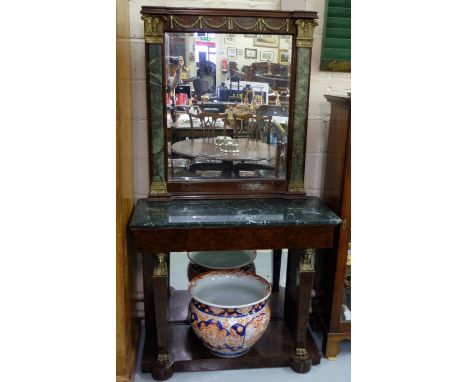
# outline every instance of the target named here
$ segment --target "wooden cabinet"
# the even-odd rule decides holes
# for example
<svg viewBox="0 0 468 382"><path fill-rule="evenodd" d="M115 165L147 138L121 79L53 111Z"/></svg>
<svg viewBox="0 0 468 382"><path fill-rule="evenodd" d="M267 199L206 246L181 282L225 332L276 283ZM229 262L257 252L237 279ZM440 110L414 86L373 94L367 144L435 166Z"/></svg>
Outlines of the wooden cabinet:
<svg viewBox="0 0 468 382"><path fill-rule="evenodd" d="M335 229L334 245L332 249L319 251L317 255L317 274L315 287L314 312L314 327L318 327L324 332L323 353L327 358L332 359L339 353L339 342L346 339L351 339L351 326L350 313L350 259L348 255L351 239L351 97L325 96L331 105L331 111L323 197L323 201L336 213L343 219L343 224Z"/></svg>

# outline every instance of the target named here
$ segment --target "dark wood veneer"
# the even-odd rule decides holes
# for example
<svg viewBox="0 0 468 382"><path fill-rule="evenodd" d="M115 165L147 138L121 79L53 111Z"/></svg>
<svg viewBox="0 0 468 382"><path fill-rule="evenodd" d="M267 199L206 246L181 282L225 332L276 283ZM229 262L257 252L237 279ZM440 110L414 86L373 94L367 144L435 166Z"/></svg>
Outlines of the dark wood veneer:
<svg viewBox="0 0 468 382"><path fill-rule="evenodd" d="M142 6L142 13L146 14L174 16L178 15L185 16L191 15L192 16L207 16L220 17L227 16L250 17L276 18L307 19L317 19L318 17L317 12L311 11L304 12L298 11L288 12L290 11L268 10L234 9L230 8L207 8L203 9L199 8L188 8L184 7L178 8L174 7L172 8L164 7ZM229 31L227 27L225 31Z"/></svg>
<svg viewBox="0 0 468 382"><path fill-rule="evenodd" d="M168 324L169 347L174 360L173 367L175 372L192 371L212 371L217 370L291 366L293 362L291 351L294 347L294 335L283 320L271 321L266 332L256 345L244 356L232 359L217 357L208 352L206 348L202 346L188 324ZM141 366L143 372L150 372L153 362L151 355L155 352L154 344L145 340L144 351ZM308 332L305 345L310 353L311 365L320 364L320 351L310 334ZM300 372L307 372L310 368L310 364L308 369Z"/></svg>
<svg viewBox="0 0 468 382"><path fill-rule="evenodd" d="M169 247L173 251L224 250L233 249L241 250L250 249L271 249L274 242L274 248L291 248L295 249L308 248L326 248L331 246L333 242L333 226L308 226L252 227L176 228L168 228L155 230L151 228L146 229L142 228L135 230L135 239L138 252L165 252Z"/></svg>

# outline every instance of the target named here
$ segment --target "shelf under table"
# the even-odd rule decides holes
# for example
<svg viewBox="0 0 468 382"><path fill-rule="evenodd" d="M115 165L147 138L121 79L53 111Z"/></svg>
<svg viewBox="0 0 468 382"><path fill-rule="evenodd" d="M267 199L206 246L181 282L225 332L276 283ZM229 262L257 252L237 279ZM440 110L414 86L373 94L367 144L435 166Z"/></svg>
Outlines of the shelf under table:
<svg viewBox="0 0 468 382"><path fill-rule="evenodd" d="M290 366L295 347L295 343L290 330L283 320L271 321L266 332L258 342L245 355L235 358L224 358L213 355L206 349L193 332L189 324L183 324L169 323L168 328L169 346L171 358L175 361L172 369L176 372L189 371L201 371L235 369L271 367L285 367ZM146 338L141 366L143 372L151 372L152 364L156 358L156 347L154 341ZM309 332L306 343L307 350L311 356L313 365L319 364L321 355L318 347Z"/></svg>
<svg viewBox="0 0 468 382"><path fill-rule="evenodd" d="M170 354L174 362L173 368L174 372L187 371L201 371L269 367L285 367L290 366L295 349L295 343L292 333L283 318L284 300L284 288L280 288L279 292L271 295L269 301L271 312L271 320L267 330L260 340L245 355L235 358L223 358L211 354L199 340L192 330L188 321L188 307L190 296L186 290L176 290L172 292L169 300L168 319L168 334ZM146 337L141 364L142 372L150 372L157 354L156 339ZM313 365L319 364L321 355L318 347L309 332L306 344L307 350L311 357Z"/></svg>

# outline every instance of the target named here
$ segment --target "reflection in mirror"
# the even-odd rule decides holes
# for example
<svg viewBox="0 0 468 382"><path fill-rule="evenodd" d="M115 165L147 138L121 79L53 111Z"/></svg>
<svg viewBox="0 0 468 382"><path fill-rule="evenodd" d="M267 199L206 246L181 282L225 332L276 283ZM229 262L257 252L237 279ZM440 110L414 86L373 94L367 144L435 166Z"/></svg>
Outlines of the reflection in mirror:
<svg viewBox="0 0 468 382"><path fill-rule="evenodd" d="M216 180L257 178L264 179L286 179L286 153L288 133L290 81L290 61L292 45L292 36L200 33L165 33L166 77L166 101L168 137L168 172L170 180L212 179Z"/></svg>

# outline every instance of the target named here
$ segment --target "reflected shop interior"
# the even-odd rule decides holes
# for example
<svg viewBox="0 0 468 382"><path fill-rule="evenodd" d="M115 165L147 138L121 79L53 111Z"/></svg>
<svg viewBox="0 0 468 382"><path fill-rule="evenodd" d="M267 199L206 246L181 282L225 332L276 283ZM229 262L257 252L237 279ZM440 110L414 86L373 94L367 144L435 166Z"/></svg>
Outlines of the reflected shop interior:
<svg viewBox="0 0 468 382"><path fill-rule="evenodd" d="M285 179L288 132L292 36L283 35L226 34L216 33L165 33L166 78L166 101L168 137L168 179L181 181L204 180L247 179L251 178L272 179Z"/></svg>

